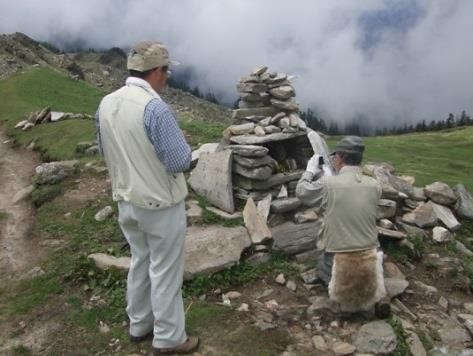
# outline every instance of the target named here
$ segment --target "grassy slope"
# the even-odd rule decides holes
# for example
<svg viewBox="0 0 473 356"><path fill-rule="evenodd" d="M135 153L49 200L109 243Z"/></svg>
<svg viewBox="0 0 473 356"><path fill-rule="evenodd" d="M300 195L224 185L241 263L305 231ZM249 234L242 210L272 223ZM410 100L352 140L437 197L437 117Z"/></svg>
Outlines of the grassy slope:
<svg viewBox="0 0 473 356"><path fill-rule="evenodd" d="M123 308L123 277L108 274L102 275L86 262L85 257L88 253L113 249L117 255L122 239L114 219L102 224L95 223L93 216L98 209L110 202L108 197L81 206L69 206L60 199L44 205L38 209L34 233L41 238L61 239L67 236L66 249L57 251L42 266L47 274L27 283L19 283L10 290L0 287L0 321L15 317L22 321L36 308L41 308L62 293L70 293L69 288L74 285L87 286L88 290L68 295L69 310L65 315L65 324L71 328L69 334L72 338L76 332L84 342L85 348L92 353L105 349L110 337L96 332L99 320L111 325L113 337L127 338L121 322L126 319ZM0 125L5 126L18 142L25 144L35 137L38 146L45 151L45 157L52 159L69 159L74 157L76 143L93 139L95 130L93 120L59 122L38 126L27 132L12 129L14 125L30 111L36 111L47 105L58 111L65 111L94 113L103 93L85 83L72 80L59 73L46 69L36 69L0 82ZM427 134L417 134L366 139L367 148L366 159L373 161L386 161L394 165L399 173L415 175L419 186L440 180L450 183L463 182L473 192L473 161L469 155L473 147L473 127L464 130ZM224 125L197 122L181 116L181 124L193 146L198 144L218 140ZM210 316L223 313L212 304L200 303L191 308L189 316L189 327L202 334L205 329L217 330L222 320ZM276 341L264 340L264 335L257 330L251 329L251 333L256 339L250 341L253 346L265 349L267 354L276 353L270 345ZM82 307L91 294L101 294L108 304L106 308L95 307L89 310ZM248 336L246 331L236 335L225 337L218 335L223 345L242 345ZM189 289L201 291L198 279ZM124 351L137 351L133 346L125 344ZM63 215L71 211L72 217L65 221ZM231 316L225 315L226 320L238 321ZM332 147L337 139L331 139L329 143ZM69 338L63 346L67 351ZM204 280L204 289L209 284Z"/></svg>

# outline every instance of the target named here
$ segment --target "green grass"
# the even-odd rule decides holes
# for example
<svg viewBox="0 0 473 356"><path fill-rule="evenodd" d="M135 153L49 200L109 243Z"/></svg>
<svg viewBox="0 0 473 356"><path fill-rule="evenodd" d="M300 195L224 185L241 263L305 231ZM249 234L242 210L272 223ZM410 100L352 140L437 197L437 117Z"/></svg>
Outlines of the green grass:
<svg viewBox="0 0 473 356"><path fill-rule="evenodd" d="M211 122L206 122L195 120L188 120L183 117L180 121L180 126L184 131L189 144L194 148L196 148L204 143L213 142L219 142L222 138L222 134L227 125L219 123Z"/></svg>
<svg viewBox="0 0 473 356"><path fill-rule="evenodd" d="M402 324L400 320L396 318L392 318L386 321L393 327L397 337L397 344L395 349L391 355L396 356L408 356L412 355L407 341L407 336L402 326Z"/></svg>
<svg viewBox="0 0 473 356"><path fill-rule="evenodd" d="M387 162L394 166L397 174L413 175L416 179L415 185L421 187L436 181L442 181L451 185L462 183L473 193L473 159L471 153L473 149L473 126L461 129L428 133L417 133L394 136L376 137L368 137L364 138L366 148L363 162ZM339 137L328 140L329 147L334 147Z"/></svg>

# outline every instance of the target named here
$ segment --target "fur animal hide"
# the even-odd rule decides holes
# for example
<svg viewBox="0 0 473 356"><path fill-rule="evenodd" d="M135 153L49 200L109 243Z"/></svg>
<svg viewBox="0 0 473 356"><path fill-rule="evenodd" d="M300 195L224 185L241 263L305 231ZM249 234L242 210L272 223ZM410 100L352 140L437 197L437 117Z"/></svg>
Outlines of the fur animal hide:
<svg viewBox="0 0 473 356"><path fill-rule="evenodd" d="M374 307L375 303L386 295L384 283L382 262L383 262L382 252L377 252L375 249L355 252L335 253L332 271L332 277L329 284L328 289L330 299L338 303L341 312L346 312L367 311Z"/></svg>

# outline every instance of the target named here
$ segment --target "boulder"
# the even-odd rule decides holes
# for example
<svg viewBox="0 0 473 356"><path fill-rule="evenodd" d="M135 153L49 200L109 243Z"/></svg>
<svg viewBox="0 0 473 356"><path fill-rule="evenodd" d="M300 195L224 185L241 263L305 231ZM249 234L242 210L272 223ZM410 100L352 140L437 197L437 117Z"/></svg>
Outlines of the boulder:
<svg viewBox="0 0 473 356"><path fill-rule="evenodd" d="M468 192L463 184L458 184L453 188L454 192L458 199L455 207L457 214L461 217L468 219L473 220L473 199L470 193Z"/></svg>
<svg viewBox="0 0 473 356"><path fill-rule="evenodd" d="M218 226L210 226L202 227L192 226L187 229L187 234L185 242L185 266L184 279L190 279L198 273L208 273L222 270L238 263L240 259L242 252L252 244L245 227L237 227L229 228Z"/></svg>
<svg viewBox="0 0 473 356"><path fill-rule="evenodd" d="M371 353L377 355L386 355L391 353L396 349L397 343L397 339L396 334L392 327L387 323L383 321L375 321L363 325L354 336L354 344L356 347L358 352L363 353Z"/></svg>
<svg viewBox="0 0 473 356"><path fill-rule="evenodd" d="M302 224L296 224L291 222L287 222L280 225L276 226L271 229L274 243L272 248L277 251L282 251L289 254L295 254L311 250L316 248L318 237L322 223L320 218L318 221Z"/></svg>
<svg viewBox="0 0 473 356"><path fill-rule="evenodd" d="M454 231L458 230L461 226L461 225L456 218L452 212L448 207L441 205L435 203L431 201L430 201L426 203L426 204L430 205L433 209L435 215L450 231Z"/></svg>
<svg viewBox="0 0 473 356"><path fill-rule="evenodd" d="M437 219L432 206L427 204L421 203L418 207L411 212L403 215L402 220L409 224L415 225L422 228L434 226L437 221Z"/></svg>
<svg viewBox="0 0 473 356"><path fill-rule="evenodd" d="M443 205L453 205L457 201L457 197L454 192L446 183L440 182L434 182L424 188L425 195L429 198L434 202Z"/></svg>

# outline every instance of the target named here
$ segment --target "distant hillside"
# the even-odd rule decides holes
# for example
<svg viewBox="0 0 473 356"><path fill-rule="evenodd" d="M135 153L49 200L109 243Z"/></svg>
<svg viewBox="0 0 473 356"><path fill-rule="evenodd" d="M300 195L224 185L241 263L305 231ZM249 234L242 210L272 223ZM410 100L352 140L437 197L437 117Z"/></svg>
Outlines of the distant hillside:
<svg viewBox="0 0 473 356"><path fill-rule="evenodd" d="M40 43L21 33L16 33L5 35L0 35L0 80L13 74L32 67L49 67L68 74L75 79L83 80L100 89L105 93L109 92L121 86L127 76L126 67L126 55L119 48L114 48L104 51L88 51L72 53L63 53L47 43ZM229 123L231 114L229 109L202 99L178 89L167 88L161 93L165 101L169 103L180 117L187 120L197 120Z"/></svg>

